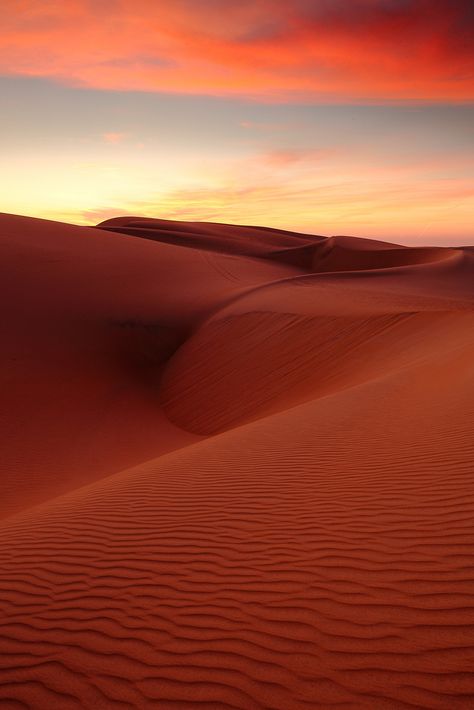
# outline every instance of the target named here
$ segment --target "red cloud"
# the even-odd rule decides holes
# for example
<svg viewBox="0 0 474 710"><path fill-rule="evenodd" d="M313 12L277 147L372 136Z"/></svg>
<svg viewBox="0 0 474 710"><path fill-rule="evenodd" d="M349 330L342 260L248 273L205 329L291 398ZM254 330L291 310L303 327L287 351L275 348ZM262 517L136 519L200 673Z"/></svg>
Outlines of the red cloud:
<svg viewBox="0 0 474 710"><path fill-rule="evenodd" d="M0 45L0 73L47 77L75 85L103 89L156 91L250 97L273 101L385 102L438 101L464 102L474 100L474 66L472 44L474 12L471 0L309 0L228 0L224 3L216 0L133 0L41 0L3 0Z"/></svg>

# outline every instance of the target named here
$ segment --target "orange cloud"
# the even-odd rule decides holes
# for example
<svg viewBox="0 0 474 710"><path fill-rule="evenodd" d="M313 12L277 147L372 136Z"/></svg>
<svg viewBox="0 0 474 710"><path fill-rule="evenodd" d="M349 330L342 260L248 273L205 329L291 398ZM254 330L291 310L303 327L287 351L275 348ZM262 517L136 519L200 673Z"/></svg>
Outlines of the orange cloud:
<svg viewBox="0 0 474 710"><path fill-rule="evenodd" d="M263 163L272 168L284 168L294 166L303 163L309 163L314 166L314 163L319 161L324 160L337 154L337 150L332 147L327 149L286 149L274 150L264 155L261 159Z"/></svg>
<svg viewBox="0 0 474 710"><path fill-rule="evenodd" d="M125 139L126 135L125 133L119 132L108 132L103 134L103 138L106 143L113 144L117 144L121 143Z"/></svg>
<svg viewBox="0 0 474 710"><path fill-rule="evenodd" d="M474 68L472 44L474 12L471 0L307 0L228 0L225 4L212 0L153 0L114 0L41 0L3 0L0 45L0 73L47 77L74 85L103 89L154 91L248 97L274 101L353 102L470 101L474 99Z"/></svg>

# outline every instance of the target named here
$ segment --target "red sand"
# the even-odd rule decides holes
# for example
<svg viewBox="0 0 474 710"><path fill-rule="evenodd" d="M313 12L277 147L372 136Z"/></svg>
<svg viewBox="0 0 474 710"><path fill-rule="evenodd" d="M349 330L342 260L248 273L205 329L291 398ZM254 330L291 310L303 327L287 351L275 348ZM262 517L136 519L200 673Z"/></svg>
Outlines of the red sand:
<svg viewBox="0 0 474 710"><path fill-rule="evenodd" d="M121 708L283 710L321 708L472 708L474 699L474 249L415 249L349 237L324 238L256 228L124 218L91 229L8 215L0 217L2 330L1 371L2 380L0 570L0 707L15 709Z"/></svg>

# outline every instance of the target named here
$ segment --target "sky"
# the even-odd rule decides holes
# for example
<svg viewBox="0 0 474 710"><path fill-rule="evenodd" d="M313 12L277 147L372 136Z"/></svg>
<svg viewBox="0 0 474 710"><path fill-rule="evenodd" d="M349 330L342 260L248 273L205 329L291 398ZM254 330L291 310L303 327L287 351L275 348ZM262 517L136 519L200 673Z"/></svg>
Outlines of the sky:
<svg viewBox="0 0 474 710"><path fill-rule="evenodd" d="M473 242L474 177L474 2L465 0L147 0L2 0L0 35L0 160L3 166L0 211L83 224L95 224L110 217L127 214L166 218L264 225L318 234L351 234L417 244L455 244Z"/></svg>

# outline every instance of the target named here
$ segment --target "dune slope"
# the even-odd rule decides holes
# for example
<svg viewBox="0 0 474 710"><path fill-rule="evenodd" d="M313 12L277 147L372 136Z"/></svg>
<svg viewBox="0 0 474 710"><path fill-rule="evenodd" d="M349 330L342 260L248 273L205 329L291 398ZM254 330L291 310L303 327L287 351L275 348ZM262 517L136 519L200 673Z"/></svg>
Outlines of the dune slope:
<svg viewBox="0 0 474 710"><path fill-rule="evenodd" d="M12 383L11 402L26 398L25 372L35 364L30 383L39 387L51 357L61 368L47 380L50 396L38 390L45 421L37 424L45 437L52 423L62 427L64 444L35 470L34 457L1 471L17 511L0 522L0 705L7 708L222 708L292 710L319 708L470 708L474 703L474 515L474 256L469 248L399 256L411 249L346 238L328 244L333 270L317 267L323 237L294 246L305 249L305 262L274 261L269 229L249 256L260 231L235 228L225 252L227 225L177 225L175 232L220 238L203 248L128 234L55 225L8 217L37 244L42 234L64 269L64 253L84 258L63 280L49 272L55 290L17 308L18 332L38 346ZM99 406L109 411L99 385L107 375L106 386L128 384L135 397L146 392L148 409L134 402L111 428L119 439L131 424L150 433L125 455L109 450L93 473L80 441L106 448L99 432L89 436L86 421ZM73 414L84 439L73 441L68 411L59 425L57 407L66 408L61 379L72 363L79 373L85 405ZM123 342L102 350L111 327L95 323L110 314L126 323L161 324L153 345L130 324ZM96 325L79 330L87 341L97 372L93 378L84 365L86 355L72 335L89 317ZM47 339L43 325L51 308L55 327L72 317L71 329ZM15 421L17 442L32 446L31 434ZM55 462L68 484L51 476L46 461ZM46 265L42 263L26 274L30 285ZM36 488L36 501L24 493L29 479ZM274 232L277 248L293 235ZM32 264L40 257L23 245Z"/></svg>
<svg viewBox="0 0 474 710"><path fill-rule="evenodd" d="M0 447L2 454L2 474L0 482L0 517L195 440L196 436L173 426L163 413L155 393L162 366L204 316L214 311L222 302L251 287L300 272L291 267L266 261L213 254L108 233L104 231L27 218L7 215L0 216L0 247L2 255L2 277L0 281L0 306L2 313L2 346L0 354L0 381L3 405L1 414Z"/></svg>

